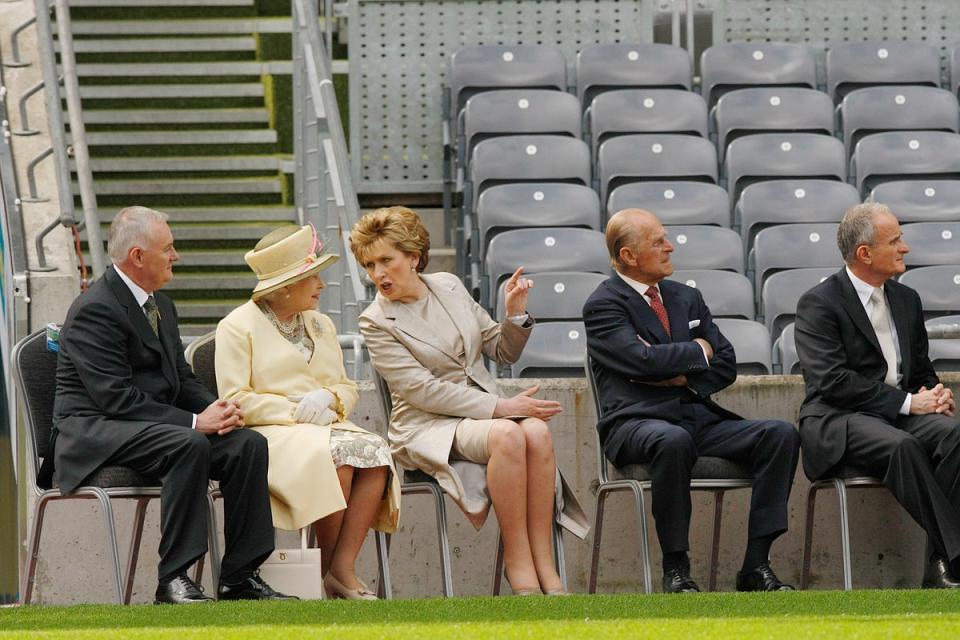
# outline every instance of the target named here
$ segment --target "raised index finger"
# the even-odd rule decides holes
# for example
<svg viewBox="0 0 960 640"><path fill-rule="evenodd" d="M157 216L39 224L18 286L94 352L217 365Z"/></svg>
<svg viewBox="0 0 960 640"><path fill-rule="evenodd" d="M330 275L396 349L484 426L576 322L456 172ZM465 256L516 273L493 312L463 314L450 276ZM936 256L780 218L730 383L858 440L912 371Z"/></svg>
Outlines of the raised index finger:
<svg viewBox="0 0 960 640"><path fill-rule="evenodd" d="M522 274L524 267L520 265L517 269L509 279L508 282L509 285L515 285Z"/></svg>

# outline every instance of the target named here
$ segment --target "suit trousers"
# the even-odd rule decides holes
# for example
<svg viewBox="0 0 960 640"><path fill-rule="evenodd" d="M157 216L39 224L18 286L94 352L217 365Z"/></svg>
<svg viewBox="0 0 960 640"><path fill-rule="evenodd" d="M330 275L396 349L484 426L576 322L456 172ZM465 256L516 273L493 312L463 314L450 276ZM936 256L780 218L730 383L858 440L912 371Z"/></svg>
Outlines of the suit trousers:
<svg viewBox="0 0 960 640"><path fill-rule="evenodd" d="M267 480L268 454L266 439L254 431L240 429L223 436L207 435L180 425L156 424L144 430L121 447L104 463L126 466L161 482L161 536L159 550L158 578L163 582L184 571L207 551L208 543L207 493L210 479L218 480L224 497L224 525L225 551L221 566L221 582L237 582L259 566L274 549L274 536Z"/></svg>
<svg viewBox="0 0 960 640"><path fill-rule="evenodd" d="M847 446L843 462L857 469L881 478L898 501L925 531L934 552L954 562L960 559L960 422L954 418L938 414L899 416L893 426L877 417L857 413L850 416L847 423Z"/></svg>
<svg viewBox="0 0 960 640"><path fill-rule="evenodd" d="M614 462L617 467L639 463L649 464L652 488L652 510L662 551L668 553L688 550L691 512L690 485L692 467L699 455L724 458L747 467L754 475L748 529L749 538L778 535L786 531L788 519L787 503L799 457L799 434L792 424L778 420L737 420L721 417L699 403L687 403L677 424L655 419L639 419L628 421L618 428L630 430Z"/></svg>

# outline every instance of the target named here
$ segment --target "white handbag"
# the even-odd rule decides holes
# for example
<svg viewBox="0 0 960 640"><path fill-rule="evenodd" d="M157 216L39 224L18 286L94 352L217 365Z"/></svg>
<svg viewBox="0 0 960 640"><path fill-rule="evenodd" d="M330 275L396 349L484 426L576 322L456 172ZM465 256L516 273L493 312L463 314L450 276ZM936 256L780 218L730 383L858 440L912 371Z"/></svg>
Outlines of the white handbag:
<svg viewBox="0 0 960 640"><path fill-rule="evenodd" d="M301 533L301 544L299 548L277 549L260 565L260 574L263 579L279 592L295 596L307 600L324 598L324 593L321 570L321 549L307 547L307 528L302 528Z"/></svg>

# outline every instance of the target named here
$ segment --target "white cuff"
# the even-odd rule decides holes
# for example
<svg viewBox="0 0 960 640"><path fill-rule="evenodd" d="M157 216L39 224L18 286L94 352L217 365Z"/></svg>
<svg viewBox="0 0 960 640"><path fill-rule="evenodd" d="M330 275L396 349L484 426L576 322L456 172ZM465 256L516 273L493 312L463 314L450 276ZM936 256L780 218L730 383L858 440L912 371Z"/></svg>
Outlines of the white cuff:
<svg viewBox="0 0 960 640"><path fill-rule="evenodd" d="M899 413L902 415L909 415L912 404L912 394L908 393L903 403L900 408Z"/></svg>
<svg viewBox="0 0 960 640"><path fill-rule="evenodd" d="M516 325L521 326L525 325L529 318L529 313L524 313L515 315L507 316L507 320Z"/></svg>
<svg viewBox="0 0 960 640"><path fill-rule="evenodd" d="M197 414L192 414L192 429L194 429L195 430L197 426L197 422L198 418Z"/></svg>

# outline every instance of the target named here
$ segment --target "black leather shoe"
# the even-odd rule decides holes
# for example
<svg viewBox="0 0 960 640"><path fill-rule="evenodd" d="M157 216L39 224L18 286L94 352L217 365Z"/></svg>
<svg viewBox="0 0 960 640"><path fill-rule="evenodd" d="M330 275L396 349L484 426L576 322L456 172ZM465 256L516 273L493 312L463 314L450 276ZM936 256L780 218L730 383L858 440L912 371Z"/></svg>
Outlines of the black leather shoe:
<svg viewBox="0 0 960 640"><path fill-rule="evenodd" d="M204 594L201 586L197 584L184 573L175 577L168 582L159 584L155 594L155 604L190 604L212 602L213 598Z"/></svg>
<svg viewBox="0 0 960 640"><path fill-rule="evenodd" d="M770 566L769 562L764 562L752 570L745 572L738 572L736 580L736 590L742 592L765 591L791 591L795 590L794 586L781 582Z"/></svg>
<svg viewBox="0 0 960 640"><path fill-rule="evenodd" d="M691 579L689 565L685 565L678 568L670 569L664 572L663 579L663 589L664 593L693 593L701 591L696 583Z"/></svg>
<svg viewBox="0 0 960 640"><path fill-rule="evenodd" d="M948 561L942 557L938 556L933 556L925 569L921 588L926 589L955 589L960 588L960 582L951 573Z"/></svg>
<svg viewBox="0 0 960 640"><path fill-rule="evenodd" d="M266 583L260 576L258 570L240 582L233 584L221 583L218 590L218 596L220 600L299 600L298 597L277 592Z"/></svg>

